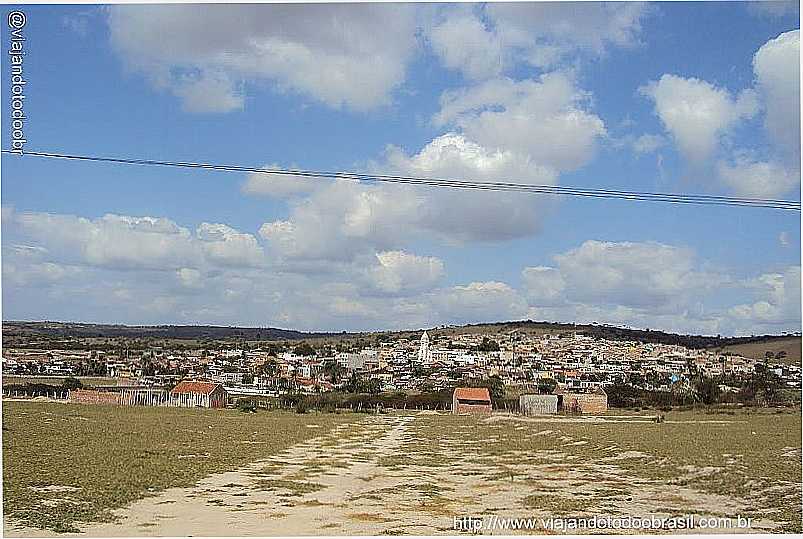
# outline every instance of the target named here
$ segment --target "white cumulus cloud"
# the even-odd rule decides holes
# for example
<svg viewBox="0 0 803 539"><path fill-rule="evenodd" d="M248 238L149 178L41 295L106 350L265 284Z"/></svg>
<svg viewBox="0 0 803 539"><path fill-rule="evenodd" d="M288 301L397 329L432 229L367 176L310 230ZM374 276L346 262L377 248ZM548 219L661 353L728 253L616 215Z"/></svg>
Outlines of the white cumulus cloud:
<svg viewBox="0 0 803 539"><path fill-rule="evenodd" d="M717 167L719 176L725 184L729 186L739 195L746 196L770 198L775 197L787 192L799 184L800 176L795 176L784 166L778 162L753 160L749 155L736 155L732 162L726 161L719 161Z"/></svg>
<svg viewBox="0 0 803 539"><path fill-rule="evenodd" d="M799 165L800 149L800 30L795 30L782 34L763 45L755 54L753 63L758 89L764 101L766 110L765 123L766 128L772 138L780 147L789 161Z"/></svg>
<svg viewBox="0 0 803 539"><path fill-rule="evenodd" d="M494 78L521 64L545 68L552 67L571 55L578 56L599 57L612 47L629 47L638 44L643 20L650 11L646 3L632 2L611 2L585 3L580 10L576 4L560 2L519 2L513 3L491 3L479 6L450 6L440 11L429 33L432 48L447 68L458 70L471 79Z"/></svg>
<svg viewBox="0 0 803 539"><path fill-rule="evenodd" d="M165 217L137 217L109 214L93 219L71 215L34 212L14 213L13 224L50 251L75 263L108 268L165 270L209 264L216 266L249 266L263 263L264 253L253 235L241 233L226 225L213 223L201 223L194 234L188 229Z"/></svg>
<svg viewBox="0 0 803 539"><path fill-rule="evenodd" d="M645 154L654 152L665 145L666 141L663 136L654 134L644 134L632 140L632 146L634 151L639 154Z"/></svg>
<svg viewBox="0 0 803 539"><path fill-rule="evenodd" d="M114 6L109 9L108 22L111 42L130 68L145 75L157 88L167 88L181 99L186 110L201 112L223 112L243 108L244 97L243 82L267 82L280 91L289 90L309 96L330 106L366 110L388 103L392 92L404 81L407 66L416 47L414 6L401 4L221 5L204 5Z"/></svg>
<svg viewBox="0 0 803 539"><path fill-rule="evenodd" d="M576 300L586 302L608 302L633 307L661 307L669 304L696 290L710 286L719 282L718 278L701 272L695 268L693 253L689 249L651 242L642 243L626 242L604 242L589 240L577 248L555 256L561 275L567 283L567 296Z"/></svg>
<svg viewBox="0 0 803 539"><path fill-rule="evenodd" d="M398 250L420 235L425 234L448 243L504 240L531 234L538 229L547 204L541 199L519 193L482 192L390 184L376 184L352 181L334 181L302 199L291 201L289 218L265 223L259 233L280 256L289 259L317 259L349 261L359 254ZM408 175L448 179L487 181L513 181L531 184L555 184L557 174L551 168L538 165L526 156L510 151L488 149L458 134L450 133L436 138L415 155L409 155L396 146L388 148L383 162L374 165L382 170Z"/></svg>
<svg viewBox="0 0 803 539"><path fill-rule="evenodd" d="M541 306L550 305L563 302L565 291L567 284L559 269L545 266L537 266L533 267L527 267L522 270L522 276L525 294L527 298L532 304Z"/></svg>
<svg viewBox="0 0 803 539"><path fill-rule="evenodd" d="M767 328L771 331L786 328L796 324L799 329L800 319L801 291L801 266L791 266L778 273L769 273L763 274L756 278L747 280L744 284L749 289L753 290L757 296L755 302L736 305L730 309L729 314L736 319L742 332L747 333L759 333L761 329ZM759 331L754 330L758 327Z"/></svg>
<svg viewBox="0 0 803 539"><path fill-rule="evenodd" d="M393 293L428 290L444 276L444 264L439 258L420 256L402 251L384 251L376 254L377 264L366 270L369 278L374 286L384 292Z"/></svg>
<svg viewBox="0 0 803 539"><path fill-rule="evenodd" d="M479 281L463 285L458 285L438 291L429 298L430 308L435 310L440 320L448 320L453 323L466 323L477 322L490 319L497 320L506 320L521 319L525 317L527 312L526 302L517 291L504 282L494 281Z"/></svg>
<svg viewBox="0 0 803 539"><path fill-rule="evenodd" d="M264 263L264 252L254 236L247 233L242 233L224 224L203 222L199 225L196 231L196 236L200 242L200 246L206 259L215 264L237 266L258 266Z"/></svg>
<svg viewBox="0 0 803 539"><path fill-rule="evenodd" d="M718 148L721 137L726 134L741 121L750 118L758 112L758 102L754 92L747 90L737 96L706 81L694 78L685 78L670 74L664 74L661 78L640 88L640 92L654 102L655 111L666 129L672 136L682 154L692 163L701 164L710 158Z"/></svg>
<svg viewBox="0 0 803 539"><path fill-rule="evenodd" d="M492 80L466 89L447 92L441 97L441 108L434 118L435 125L454 125L468 138L486 148L510 150L529 157L534 163L560 171L570 171L585 165L593 156L598 139L606 135L605 123L590 110L590 94L578 88L570 74L553 72L534 79L515 81L511 79Z"/></svg>
<svg viewBox="0 0 803 539"><path fill-rule="evenodd" d="M277 164L271 164L263 167L265 171L281 171L281 174L258 173L257 172L249 173L241 188L243 193L254 196L264 196L282 199L307 194L320 187L321 183L328 180L319 179L291 174Z"/></svg>
<svg viewBox="0 0 803 539"><path fill-rule="evenodd" d="M504 71L507 52L500 36L487 29L482 20L471 10L461 7L456 9L438 24L434 25L430 32L430 40L433 49L447 68L460 70L471 79L491 78L499 75Z"/></svg>
<svg viewBox="0 0 803 539"><path fill-rule="evenodd" d="M381 160L371 165L376 172L429 178L548 185L557 184L559 174L583 166L593 157L598 139L606 136L604 122L590 110L590 95L578 88L570 74L552 73L535 80L491 80L461 91L448 92L441 98L441 110L432 120L449 131L435 138L414 154L390 144ZM403 249L415 235L424 234L447 243L484 242L502 241L530 235L538 231L543 217L554 199L523 194L519 192L475 191L353 181L336 181L290 200L290 213L285 219L264 223L260 232L277 254L286 259L309 260L320 259L348 261L360 254ZM248 192L272 192L284 188L261 185L262 180L251 176L245 185Z"/></svg>

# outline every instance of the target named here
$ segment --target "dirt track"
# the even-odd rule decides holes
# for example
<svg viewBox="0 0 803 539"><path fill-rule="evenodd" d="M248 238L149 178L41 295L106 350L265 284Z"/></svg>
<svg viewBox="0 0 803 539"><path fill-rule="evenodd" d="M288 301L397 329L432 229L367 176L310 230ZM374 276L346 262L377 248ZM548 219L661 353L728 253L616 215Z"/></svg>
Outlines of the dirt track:
<svg viewBox="0 0 803 539"><path fill-rule="evenodd" d="M556 508L523 503L528 495L544 496L544 500L589 496L606 501L592 512L601 514L645 515L675 508L679 513L738 514L744 508L741 501L676 486L669 490L662 484L633 476L617 465L622 459L639 458L645 455L612 451L610 457L594 463L575 461L559 447L589 444L589 440L556 439L556 450L542 452L540 464L514 464L517 451L510 451L502 465L473 455L470 446L457 430L437 441L419 431L422 424L435 420L431 415L415 415L369 415L355 424L343 425L307 443L294 446L272 458L252 464L239 470L210 476L191 488L171 489L135 503L118 513L121 518L117 523L82 525L86 536L222 536L436 534L456 534L453 517L497 515L504 518L549 517ZM42 531L6 528L6 536L42 535ZM750 531L771 530L772 522L757 522ZM527 426L546 436L551 432L548 423L539 427ZM486 530L482 533L511 534L512 530ZM505 421L498 428L526 428L519 424L507 426ZM529 533L546 533L541 528ZM604 492L621 493L607 497Z"/></svg>

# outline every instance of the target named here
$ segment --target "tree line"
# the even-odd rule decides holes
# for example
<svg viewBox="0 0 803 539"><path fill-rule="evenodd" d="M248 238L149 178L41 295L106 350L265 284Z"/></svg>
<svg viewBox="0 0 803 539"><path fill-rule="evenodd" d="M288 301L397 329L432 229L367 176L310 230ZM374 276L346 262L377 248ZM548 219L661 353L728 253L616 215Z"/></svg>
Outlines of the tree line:
<svg viewBox="0 0 803 539"><path fill-rule="evenodd" d="M646 389L627 383L618 383L606 388L609 406L619 408L688 406L698 404L710 405L721 404L739 404L749 406L770 406L785 405L790 403L784 390L784 386L779 376L765 364L757 363L753 373L747 376L725 375L711 377L700 374L691 377L688 383L678 383L668 391L662 391Z"/></svg>

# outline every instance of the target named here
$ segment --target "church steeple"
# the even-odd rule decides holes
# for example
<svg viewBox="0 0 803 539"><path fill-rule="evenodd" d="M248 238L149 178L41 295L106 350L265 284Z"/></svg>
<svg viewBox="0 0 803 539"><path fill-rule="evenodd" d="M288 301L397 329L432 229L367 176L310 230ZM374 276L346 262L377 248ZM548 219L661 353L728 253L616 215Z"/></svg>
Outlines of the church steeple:
<svg viewBox="0 0 803 539"><path fill-rule="evenodd" d="M421 338L419 351L418 355L418 359L419 363L426 364L431 363L431 353L429 349L429 339L428 335L426 331L424 331Z"/></svg>

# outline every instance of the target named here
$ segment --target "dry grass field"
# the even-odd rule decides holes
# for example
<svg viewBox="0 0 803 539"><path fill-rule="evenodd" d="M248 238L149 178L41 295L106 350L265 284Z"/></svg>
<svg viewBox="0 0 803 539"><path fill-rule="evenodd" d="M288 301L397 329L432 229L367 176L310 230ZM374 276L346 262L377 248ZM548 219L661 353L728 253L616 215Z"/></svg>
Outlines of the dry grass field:
<svg viewBox="0 0 803 539"><path fill-rule="evenodd" d="M56 530L79 528L89 536L455 534L454 517L495 515L507 518L600 515L727 517L750 516L753 532L792 532L801 530L801 411L671 412L658 424L648 415L530 418L498 414L486 418L429 413L362 415L296 415L262 412L251 416L228 411L85 407L72 405L12 403L4 411L6 513L12 517L6 535L42 534L31 526ZM63 437L74 431L76 449ZM544 533L536 529L495 533ZM32 510L39 506L47 508L42 517ZM21 433L35 439L25 444Z"/></svg>
<svg viewBox="0 0 803 539"><path fill-rule="evenodd" d="M3 472L4 516L25 525L59 531L77 531L76 523L109 520L111 512L143 497L171 487L189 486L207 475L236 468L266 457L317 435L321 431L349 420L345 415L245 414L231 410L214 410L104 406L6 401L3 405Z"/></svg>
<svg viewBox="0 0 803 539"><path fill-rule="evenodd" d="M790 364L801 364L801 337L790 337L786 338L775 339L771 341L733 345L723 347L724 351L730 352L754 359L763 360L767 351L771 351L774 355L781 351L786 352L786 357L781 360L772 360L775 362Z"/></svg>

